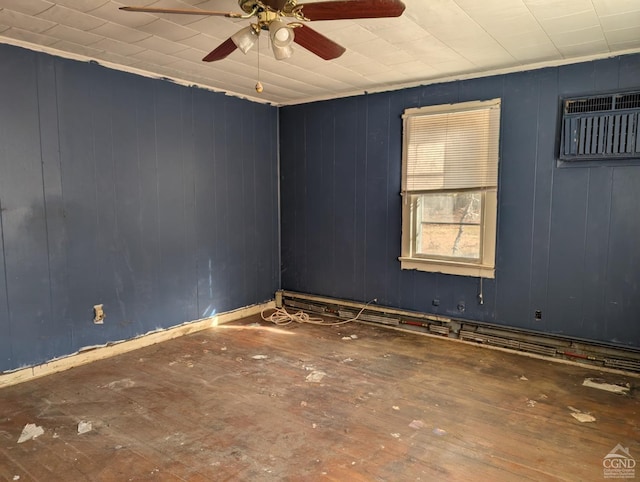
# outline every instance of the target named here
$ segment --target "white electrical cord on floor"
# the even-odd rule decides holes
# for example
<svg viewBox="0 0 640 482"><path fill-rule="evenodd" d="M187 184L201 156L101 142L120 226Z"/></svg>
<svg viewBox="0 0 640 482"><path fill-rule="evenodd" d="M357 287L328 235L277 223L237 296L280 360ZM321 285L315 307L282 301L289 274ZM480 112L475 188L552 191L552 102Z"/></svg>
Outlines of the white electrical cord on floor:
<svg viewBox="0 0 640 482"><path fill-rule="evenodd" d="M327 321L319 317L313 317L301 310L293 314L288 312L284 307L280 308L276 308L272 314L266 317L264 313L270 309L264 309L261 313L262 319L280 326L288 325L293 322L328 326L339 325L355 321L359 318L363 311L372 303L377 302L377 298L374 298L365 304L355 317L351 318L351 319L334 322Z"/></svg>

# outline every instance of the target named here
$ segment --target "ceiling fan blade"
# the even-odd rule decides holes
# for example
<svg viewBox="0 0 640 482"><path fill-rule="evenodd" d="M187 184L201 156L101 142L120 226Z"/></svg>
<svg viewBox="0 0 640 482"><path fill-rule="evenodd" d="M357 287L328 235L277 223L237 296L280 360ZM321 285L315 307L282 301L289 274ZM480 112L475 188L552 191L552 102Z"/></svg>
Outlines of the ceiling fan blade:
<svg viewBox="0 0 640 482"><path fill-rule="evenodd" d="M304 16L313 21L320 20L354 19L369 18L398 17L405 11L405 4L400 0L336 0L332 1L300 4Z"/></svg>
<svg viewBox="0 0 640 482"><path fill-rule="evenodd" d="M224 59L237 48L235 44L231 38L229 38L226 40L215 49L202 59L202 60L206 62L210 62Z"/></svg>
<svg viewBox="0 0 640 482"><path fill-rule="evenodd" d="M295 29L294 41L301 46L325 60L330 60L339 57L345 52L345 48L311 28L303 24Z"/></svg>
<svg viewBox="0 0 640 482"><path fill-rule="evenodd" d="M120 10L134 12L156 13L175 14L182 14L208 16L222 16L234 18L240 17L240 14L231 12L212 11L206 10L184 9L178 9L132 6L119 7Z"/></svg>

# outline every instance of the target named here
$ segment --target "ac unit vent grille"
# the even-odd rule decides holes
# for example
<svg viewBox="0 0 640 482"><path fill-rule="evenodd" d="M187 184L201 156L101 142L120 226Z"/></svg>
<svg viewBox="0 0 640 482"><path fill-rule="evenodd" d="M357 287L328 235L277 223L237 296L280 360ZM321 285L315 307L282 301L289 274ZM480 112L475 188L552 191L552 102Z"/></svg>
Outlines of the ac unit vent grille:
<svg viewBox="0 0 640 482"><path fill-rule="evenodd" d="M611 95L576 99L568 99L564 101L564 111L561 136L560 159L569 161L584 160L603 160L640 158L640 92L631 92Z"/></svg>
<svg viewBox="0 0 640 482"><path fill-rule="evenodd" d="M617 96L615 100L615 104L616 110L623 109L640 109L640 92L636 92Z"/></svg>
<svg viewBox="0 0 640 482"><path fill-rule="evenodd" d="M565 112L569 114L578 113L608 111L613 109L613 96L607 96L605 97L595 97L583 99L567 100L565 104Z"/></svg>

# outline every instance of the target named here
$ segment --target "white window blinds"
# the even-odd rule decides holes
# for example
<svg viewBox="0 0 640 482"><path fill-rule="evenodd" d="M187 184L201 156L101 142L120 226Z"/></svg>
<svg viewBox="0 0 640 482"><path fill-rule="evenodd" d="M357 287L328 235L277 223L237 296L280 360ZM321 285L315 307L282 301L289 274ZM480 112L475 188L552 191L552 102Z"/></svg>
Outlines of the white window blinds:
<svg viewBox="0 0 640 482"><path fill-rule="evenodd" d="M492 188L497 187L500 117L500 100L477 102L405 110L404 121L405 150L404 154L403 191L420 192L439 190L454 190L474 188Z"/></svg>

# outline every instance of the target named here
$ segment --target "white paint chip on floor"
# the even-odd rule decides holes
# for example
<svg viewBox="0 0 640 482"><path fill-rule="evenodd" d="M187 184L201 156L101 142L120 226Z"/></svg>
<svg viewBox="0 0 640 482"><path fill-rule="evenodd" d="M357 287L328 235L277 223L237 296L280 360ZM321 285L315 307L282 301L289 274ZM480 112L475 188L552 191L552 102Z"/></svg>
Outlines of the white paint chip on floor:
<svg viewBox="0 0 640 482"><path fill-rule="evenodd" d="M595 417L587 413L584 413L577 409L571 406L567 407L572 411L571 415L577 420L582 423L587 423L597 421Z"/></svg>
<svg viewBox="0 0 640 482"><path fill-rule="evenodd" d="M585 378L582 385L585 386L598 389L620 394L628 394L630 390L629 384L613 384L609 383L602 379L590 378Z"/></svg>
<svg viewBox="0 0 640 482"><path fill-rule="evenodd" d="M43 434L44 434L44 429L40 426L30 423L31 424L26 424L17 442L18 443L22 443L29 440L34 439Z"/></svg>
<svg viewBox="0 0 640 482"><path fill-rule="evenodd" d="M307 382L318 383L322 381L322 380L326 375L326 373L321 371L314 371L307 375L306 380Z"/></svg>
<svg viewBox="0 0 640 482"><path fill-rule="evenodd" d="M90 422L81 421L78 423L77 432L79 434L83 434L91 431L92 429L92 423Z"/></svg>

